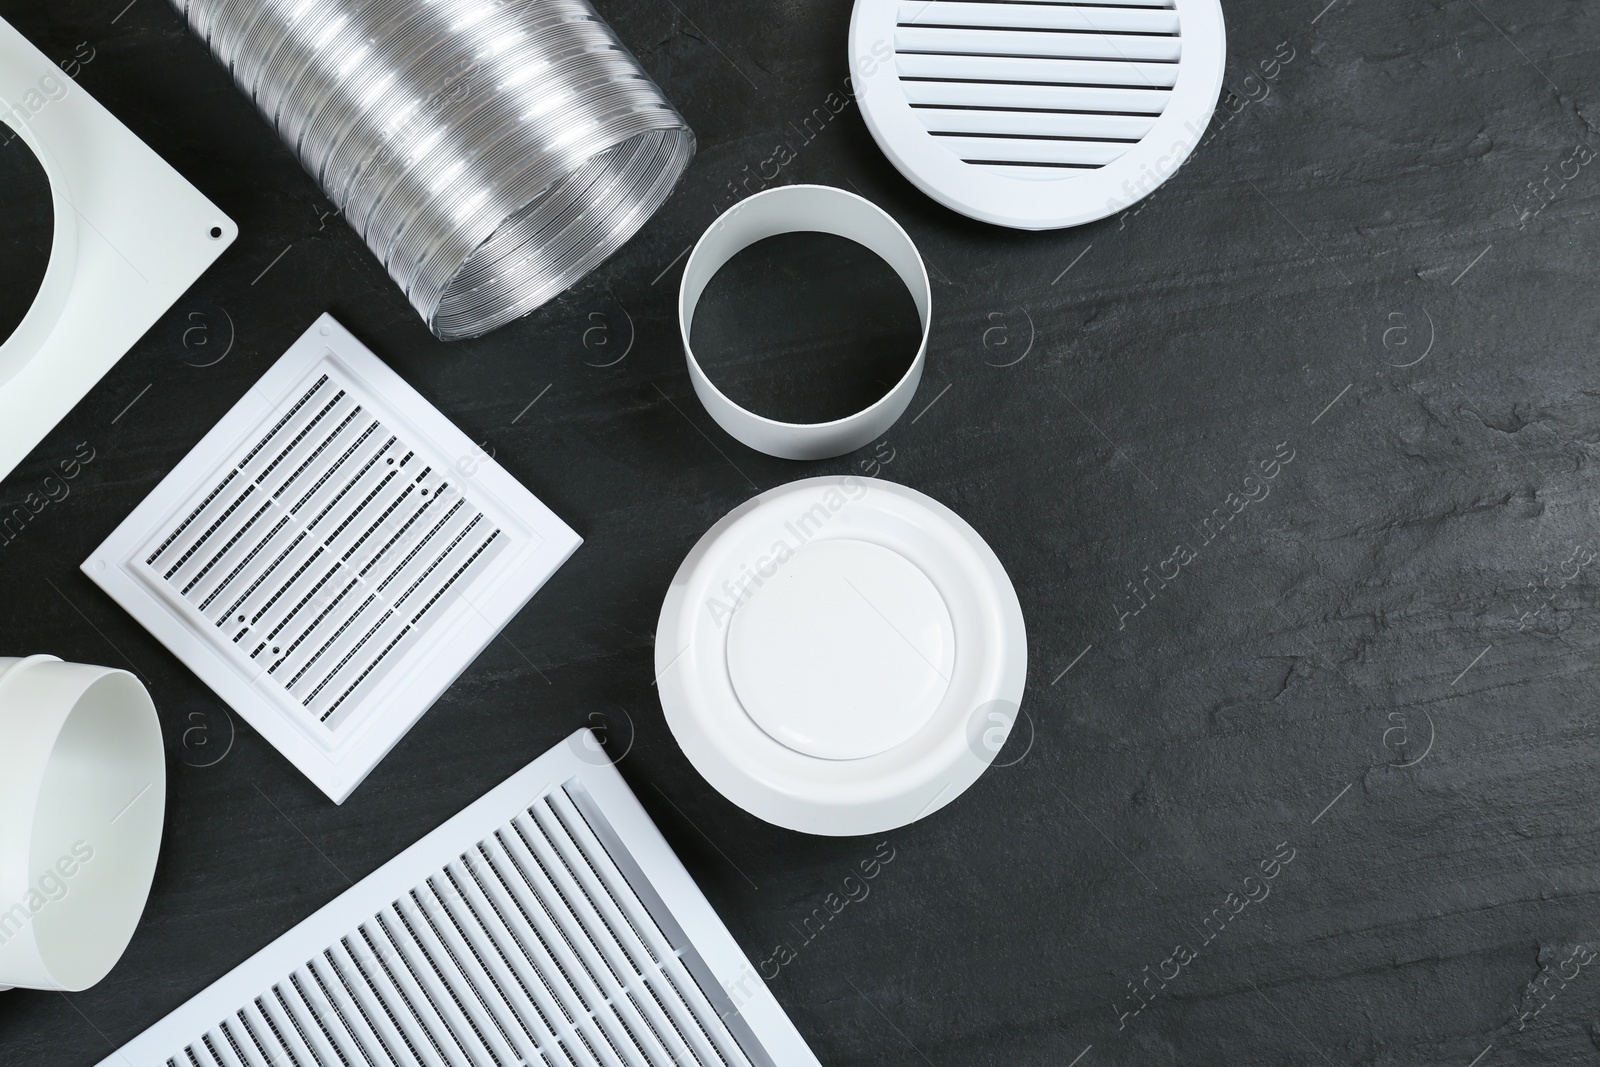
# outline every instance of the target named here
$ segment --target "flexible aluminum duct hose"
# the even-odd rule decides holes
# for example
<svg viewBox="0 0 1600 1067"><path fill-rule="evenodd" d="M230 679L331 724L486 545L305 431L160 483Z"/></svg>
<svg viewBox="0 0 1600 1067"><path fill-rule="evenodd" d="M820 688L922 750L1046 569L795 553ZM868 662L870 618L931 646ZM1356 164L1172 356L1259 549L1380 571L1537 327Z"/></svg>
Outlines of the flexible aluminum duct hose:
<svg viewBox="0 0 1600 1067"><path fill-rule="evenodd" d="M667 198L695 152L693 132L586 0L172 0L382 262L435 334L445 340L478 336L529 312L572 285L629 239Z"/></svg>

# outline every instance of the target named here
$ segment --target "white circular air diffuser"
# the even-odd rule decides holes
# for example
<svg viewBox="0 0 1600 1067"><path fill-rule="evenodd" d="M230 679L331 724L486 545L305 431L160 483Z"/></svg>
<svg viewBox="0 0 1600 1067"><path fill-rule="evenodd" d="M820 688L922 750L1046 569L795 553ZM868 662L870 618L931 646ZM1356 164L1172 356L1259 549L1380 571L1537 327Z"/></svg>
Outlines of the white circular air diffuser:
<svg viewBox="0 0 1600 1067"><path fill-rule="evenodd" d="M955 0L856 0L849 41L852 80L867 125L885 154L910 181L942 204L981 221L1028 230L1068 227L1104 218L1143 198L1174 173L1201 139L1219 97L1225 57L1224 23L1218 0L1108 0L1104 3L962 2Z"/></svg>
<svg viewBox="0 0 1600 1067"><path fill-rule="evenodd" d="M972 527L947 508L917 491L878 479L820 476L768 491L735 509L705 534L679 569L663 605L656 640L658 686L667 721L687 757L714 787L744 809L772 823L817 835L873 834L910 823L949 803L977 780L1002 746L1019 710L1026 672L1026 638L1018 597L997 557Z"/></svg>

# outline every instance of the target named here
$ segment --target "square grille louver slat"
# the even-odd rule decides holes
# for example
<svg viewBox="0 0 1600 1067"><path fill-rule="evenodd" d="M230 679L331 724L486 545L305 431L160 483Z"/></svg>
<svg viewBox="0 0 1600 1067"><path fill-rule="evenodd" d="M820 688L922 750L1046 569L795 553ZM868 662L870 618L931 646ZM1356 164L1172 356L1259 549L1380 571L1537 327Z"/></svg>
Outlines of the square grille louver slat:
<svg viewBox="0 0 1600 1067"><path fill-rule="evenodd" d="M588 733L582 730L318 912L104 1062L103 1067L504 1067L818 1067L810 1052Z"/></svg>
<svg viewBox="0 0 1600 1067"><path fill-rule="evenodd" d="M578 537L330 318L325 315L98 550L84 569L337 801L341 801L578 544Z"/></svg>

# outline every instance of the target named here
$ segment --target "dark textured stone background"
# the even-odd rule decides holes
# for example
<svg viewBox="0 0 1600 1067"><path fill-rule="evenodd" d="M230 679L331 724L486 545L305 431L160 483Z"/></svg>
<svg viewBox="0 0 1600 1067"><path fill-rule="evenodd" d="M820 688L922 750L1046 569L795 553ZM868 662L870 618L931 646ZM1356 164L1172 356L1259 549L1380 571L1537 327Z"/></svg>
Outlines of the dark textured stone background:
<svg viewBox="0 0 1600 1067"><path fill-rule="evenodd" d="M682 190L621 254L557 302L482 341L438 344L250 106L160 0L5 2L0 11L56 59L94 52L78 80L240 223L241 239L0 488L7 510L84 441L97 453L72 490L0 550L0 649L132 667L161 707L171 756L169 827L152 900L129 954L107 981L84 995L0 994L0 1062L91 1065L595 714L631 749L619 766L743 946L758 963L785 941L796 954L769 985L825 1064L1358 1064L1592 1064L1600 1055L1600 939L1595 669L1600 401L1594 353L1600 166L1564 162L1599 142L1600 8L1579 0L1232 0L1227 101L1193 160L1135 214L1067 232L1028 235L974 224L919 196L880 156L853 107L806 144L796 127L844 81L847 1L602 0L601 8L697 129L702 149ZM585 536L587 543L346 804L337 808L244 725L219 764L231 730L215 696L76 571L77 565L321 311L331 310ZM955 804L888 837L896 854L870 893L805 944L795 928L877 843L804 837L759 823L713 793L672 743L652 690L652 633L665 584L696 537L758 488L863 465L956 507L991 543L1017 584L1031 636L1028 718L996 768ZM797 465L756 455L723 436L692 398L673 317L677 267L655 280L732 198L728 185L786 141L798 152L780 179L852 186L895 214L921 245L935 279L936 320L922 391L886 441L838 461ZM1282 442L1295 458L1210 545L1197 528ZM1283 842L1294 860L1207 945L1203 923ZM1182 541L1200 554L1137 616L1126 588ZM1198 954L1137 1016L1129 984L1158 972L1180 942ZM229 357L209 366L223 340L224 310L237 330ZM1530 183L1547 178L1554 198L1540 213Z"/></svg>

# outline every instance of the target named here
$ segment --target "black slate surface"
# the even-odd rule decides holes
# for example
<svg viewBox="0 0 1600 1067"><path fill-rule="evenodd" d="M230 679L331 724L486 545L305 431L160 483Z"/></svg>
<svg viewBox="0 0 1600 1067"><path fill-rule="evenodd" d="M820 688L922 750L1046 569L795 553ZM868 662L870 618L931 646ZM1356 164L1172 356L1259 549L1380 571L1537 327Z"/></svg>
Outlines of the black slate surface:
<svg viewBox="0 0 1600 1067"><path fill-rule="evenodd" d="M769 985L825 1064L1420 1064L1593 1063L1600 1055L1596 674L1600 375L1595 371L1600 9L1586 0L1229 0L1228 94L1196 156L1136 212L1069 232L1023 235L961 219L918 194L883 160L852 106L810 138L801 123L845 82L846 1L605 0L600 7L697 129L702 149L682 190L623 252L559 301L484 340L444 346L430 337L379 267L172 11L157 0L3 0L1 11L241 224L241 240L0 487L7 512L84 442L94 459L0 554L0 650L131 667L147 682L163 715L171 761L168 833L150 907L128 955L107 981L85 994L0 993L0 1064L91 1065L580 724L608 723L625 775L753 960L784 960ZM330 310L581 532L587 543L346 804L336 808L76 571L80 562L320 312ZM853 471L905 482L956 508L989 540L1017 584L1031 637L1027 716L997 769L932 818L876 839L812 839L765 825L723 801L689 767L665 729L652 686L652 633L665 584L696 537L752 493L804 475ZM936 283L929 369L910 413L880 443L837 461L799 465L758 456L723 436L692 398L673 311L678 256L782 144L795 156L776 180L852 187L892 212L920 244ZM884 839L894 853L871 890L807 942L797 928Z"/></svg>

